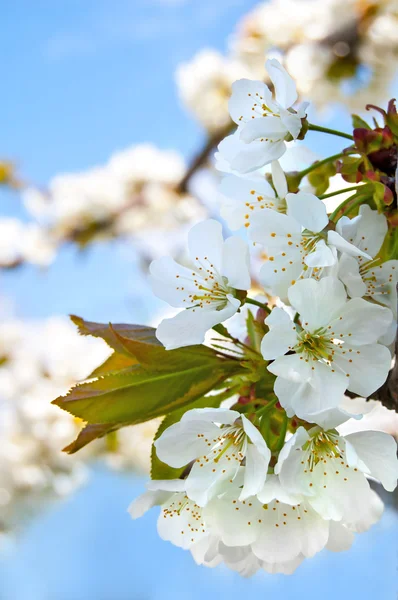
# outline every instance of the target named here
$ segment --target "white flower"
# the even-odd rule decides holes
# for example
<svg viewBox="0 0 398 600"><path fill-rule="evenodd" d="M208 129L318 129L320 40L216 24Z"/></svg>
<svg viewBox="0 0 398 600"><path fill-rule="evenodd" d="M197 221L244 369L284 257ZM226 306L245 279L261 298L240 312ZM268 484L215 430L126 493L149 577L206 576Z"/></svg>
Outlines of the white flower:
<svg viewBox="0 0 398 600"><path fill-rule="evenodd" d="M250 287L249 258L247 245L241 238L233 236L223 241L221 224L214 220L208 220L193 226L188 235L188 246L192 264L190 268L182 266L167 256L152 262L150 268L150 281L155 294L173 306L186 309L172 318L163 320L157 329L157 336L167 349L202 343L207 330L231 317L239 309L241 302L237 296L237 290L246 290Z"/></svg>
<svg viewBox="0 0 398 600"><path fill-rule="evenodd" d="M271 453L258 430L245 416L234 410L221 409L196 409L186 412L180 421L167 429L155 443L156 451L160 460L173 467L181 467L195 461L185 483L186 495L202 507L218 489L220 482L231 482L239 472L242 461L245 460L243 486L239 497L243 500L249 496L254 495L262 489L266 476Z"/></svg>
<svg viewBox="0 0 398 600"><path fill-rule="evenodd" d="M343 284L335 277L325 277L318 282L312 279L299 281L289 289L288 297L293 309L300 314L300 326L296 328L285 311L276 307L265 321L271 330L263 338L261 349L264 359L273 361L267 368L277 376L274 391L289 416L296 416L317 423L316 414L338 406L346 389L366 398L383 384L387 376L391 360L390 353L386 347L376 343L377 339L389 328L393 316L390 310L358 298L348 301ZM283 356L288 350L292 353Z"/></svg>
<svg viewBox="0 0 398 600"><path fill-rule="evenodd" d="M348 294L352 297L360 297L364 296L390 308L396 316L397 306L397 296L396 287L398 279L398 260L390 260L383 263L374 258L378 253L383 243L388 230L386 217L365 204L360 207L359 215L352 219L343 216L337 223L336 230L343 238L370 256L371 260L367 260L363 255L354 256L343 254L339 262L338 276L346 286Z"/></svg>
<svg viewBox="0 0 398 600"><path fill-rule="evenodd" d="M380 517L380 503L375 504L374 497L366 476L370 476L380 481L389 492L396 488L398 473L398 461L396 456L397 444L391 436L382 432L368 431L351 434L342 438L335 429L326 430L316 427L308 431L301 427L285 445L280 454L275 470L284 489L289 492L305 496L309 504L324 518L344 522L354 529L358 528L362 530Z"/></svg>
<svg viewBox="0 0 398 600"><path fill-rule="evenodd" d="M369 258L368 254L348 242L335 231L327 231L328 219L325 205L315 195L305 192L299 192L295 194L286 194L287 215L266 208L257 215L249 230L250 238L263 246L268 258L260 273L260 280L266 290L286 300L288 288L300 279L307 278L320 279L325 273L325 269L337 264L337 249L353 256L361 255Z"/></svg>
<svg viewBox="0 0 398 600"><path fill-rule="evenodd" d="M257 559L271 564L292 561L303 556L308 557L312 556L324 548L328 540L329 524L304 500L299 497L290 498L280 486L275 476L270 478L270 486L265 485L264 489L257 496L241 501L238 496L239 489L232 485L222 496L212 500L204 509L203 513L206 522L212 533L218 536L225 545L233 547L250 546Z"/></svg>
<svg viewBox="0 0 398 600"><path fill-rule="evenodd" d="M229 104L230 113L232 118L238 126L239 140L234 151L230 157L230 165L233 170L243 173L255 170L281 157L286 149L285 138L297 139L302 127L302 120L305 116L305 105L297 111L292 108L297 99L297 93L295 83L280 63L276 59L267 60L266 67L275 90L275 100L265 82L242 79L235 82L232 87L232 94ZM223 154L222 145L219 149Z"/></svg>
<svg viewBox="0 0 398 600"><path fill-rule="evenodd" d="M220 188L222 196L222 204L220 213L232 230L236 230L243 226L249 227L251 222L256 220L259 212L265 209L269 209L284 212L286 211L286 205L285 198L288 192L286 178L282 169L277 161L272 161L272 179L275 191L264 177L250 178L245 178L237 176L233 174L228 175L222 180Z"/></svg>
<svg viewBox="0 0 398 600"><path fill-rule="evenodd" d="M182 101L187 107L209 131L216 131L224 127L229 123L228 100L231 94L232 83L237 79L248 74L248 69L240 62L223 56L214 50L204 49L194 56L191 61L178 66L176 73L176 80L178 91Z"/></svg>
<svg viewBox="0 0 398 600"><path fill-rule="evenodd" d="M129 512L133 519L139 518L148 510L155 506L160 505L162 509L159 517L157 526L159 535L163 540L168 541L184 549L188 549L208 536L208 532L203 521L202 509L185 494L185 480L178 480L155 480L147 483L148 491L136 499L129 507Z"/></svg>

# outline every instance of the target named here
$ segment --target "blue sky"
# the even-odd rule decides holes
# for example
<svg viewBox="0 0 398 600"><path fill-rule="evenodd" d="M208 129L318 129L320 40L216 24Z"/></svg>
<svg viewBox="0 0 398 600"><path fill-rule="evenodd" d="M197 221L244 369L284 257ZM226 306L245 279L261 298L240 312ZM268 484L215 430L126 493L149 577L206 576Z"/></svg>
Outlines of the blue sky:
<svg viewBox="0 0 398 600"><path fill-rule="evenodd" d="M178 148L188 159L200 145L205 135L179 104L172 77L176 66L206 45L223 50L238 18L256 2L250 0L94 0L15 0L1 5L0 50L2 57L2 94L0 102L0 155L15 159L25 180L44 186L56 173L83 169L105 161L115 151L136 143L151 141L163 148ZM396 600L397 517L390 511L379 525L360 538L348 554L317 556L290 578L259 576L248 582L222 570L209 571L195 567L189 555L157 539L154 513L133 524L125 513L130 500L142 490L143 481L98 470L89 485L75 497L36 521L23 536L13 554L0 560L0 600L115 600L184 599L257 597L310 598L315 593L325 600L355 597L370 600L377 596L386 600ZM32 319L75 312L89 319L140 322L148 320L153 304L147 289L148 301L138 301L138 295L145 287L145 278L117 244L97 245L80 255L74 248L65 248L47 272L28 267L0 276L1 289L13 300L15 314ZM16 194L1 192L0 213L27 218ZM313 149L326 156L340 148L336 139L324 146L324 138L312 133L308 140ZM347 115L336 113L330 121L344 128L349 122Z"/></svg>

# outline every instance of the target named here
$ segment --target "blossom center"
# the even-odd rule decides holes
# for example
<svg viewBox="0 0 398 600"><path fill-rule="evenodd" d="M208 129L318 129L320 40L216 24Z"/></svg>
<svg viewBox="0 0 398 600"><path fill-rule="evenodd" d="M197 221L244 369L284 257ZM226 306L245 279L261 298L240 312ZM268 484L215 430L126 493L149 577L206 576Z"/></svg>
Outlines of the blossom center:
<svg viewBox="0 0 398 600"><path fill-rule="evenodd" d="M309 360L309 359L326 362L329 364L333 359L336 347L334 342L323 328L311 333L305 330L298 332L297 343L294 349L297 354L302 354L302 358Z"/></svg>
<svg viewBox="0 0 398 600"><path fill-rule="evenodd" d="M326 463L328 459L339 459L343 458L343 451L339 446L339 434L333 430L331 431L321 431L313 436L303 447L307 457L305 459L308 464L308 467L310 471L320 462Z"/></svg>

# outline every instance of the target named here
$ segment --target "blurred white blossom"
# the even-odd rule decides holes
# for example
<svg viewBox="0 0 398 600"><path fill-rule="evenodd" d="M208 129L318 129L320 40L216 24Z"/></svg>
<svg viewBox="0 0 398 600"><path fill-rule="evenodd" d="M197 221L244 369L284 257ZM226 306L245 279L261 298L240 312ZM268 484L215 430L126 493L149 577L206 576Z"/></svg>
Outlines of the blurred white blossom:
<svg viewBox="0 0 398 600"><path fill-rule="evenodd" d="M206 129L211 132L219 130L226 126L230 121L228 111L228 101L230 97L232 83L236 80L250 75L249 69L241 62L235 59L228 58L213 50L205 49L197 53L191 61L179 65L176 72L176 79L179 95L183 103Z"/></svg>

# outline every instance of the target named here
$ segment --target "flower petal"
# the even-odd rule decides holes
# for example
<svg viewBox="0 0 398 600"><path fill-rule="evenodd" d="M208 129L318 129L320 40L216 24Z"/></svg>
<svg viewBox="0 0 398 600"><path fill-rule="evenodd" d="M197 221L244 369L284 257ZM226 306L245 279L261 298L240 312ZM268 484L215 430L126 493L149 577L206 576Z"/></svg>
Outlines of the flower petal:
<svg viewBox="0 0 398 600"><path fill-rule="evenodd" d="M232 85L232 93L229 102L229 111L232 119L239 125L253 116L262 115L261 104L265 102L268 106L272 101L272 95L269 89L264 82L260 81L245 79L236 80Z"/></svg>
<svg viewBox="0 0 398 600"><path fill-rule="evenodd" d="M348 294L351 298L360 297L365 295L367 288L360 274L358 261L353 257L343 253L339 260L338 269L338 277L343 282L346 287Z"/></svg>
<svg viewBox="0 0 398 600"><path fill-rule="evenodd" d="M316 243L313 251L306 255L304 262L307 266L312 267L328 267L333 266L336 262L336 257L331 248L327 246L324 240L321 240Z"/></svg>
<svg viewBox="0 0 398 600"><path fill-rule="evenodd" d="M281 308L275 307L265 321L270 330L263 338L261 344L261 351L262 355L265 360L272 360L284 354L295 346L297 342L297 332L294 324L288 314Z"/></svg>
<svg viewBox="0 0 398 600"><path fill-rule="evenodd" d="M297 94L296 83L279 61L275 59L268 59L265 66L275 89L275 94L277 102L285 109L292 107L296 101L298 96Z"/></svg>
<svg viewBox="0 0 398 600"><path fill-rule="evenodd" d="M333 245L340 251L352 256L356 257L361 256L368 259L371 259L371 256L345 240L344 238L335 231L328 231L328 244Z"/></svg>
<svg viewBox="0 0 398 600"><path fill-rule="evenodd" d="M130 516L134 519L140 518L142 516L149 510L155 506L162 505L169 498L174 494L169 492L158 490L156 491L148 491L136 498L130 505L128 509Z"/></svg>
<svg viewBox="0 0 398 600"><path fill-rule="evenodd" d="M184 310L171 318L164 319L157 328L156 335L157 339L164 345L167 350L203 343L204 341L206 332L215 325L228 319L236 313L240 305L239 300L227 297L230 300L224 309L218 310L215 308L208 309L194 308Z"/></svg>
<svg viewBox="0 0 398 600"><path fill-rule="evenodd" d="M272 181L276 191L278 198L284 199L288 193L288 189L286 177L284 171L280 165L279 161L276 160L271 163Z"/></svg>
<svg viewBox="0 0 398 600"><path fill-rule="evenodd" d="M398 471L397 448L397 444L393 437L384 432L376 431L364 431L347 435L345 438L354 448L359 458L367 467L370 475L381 482L384 488L388 491L392 492L397 486Z"/></svg>
<svg viewBox="0 0 398 600"><path fill-rule="evenodd" d="M191 420L186 420L174 424L167 428L154 443L157 455L161 461L175 468L181 467L186 465L200 456L208 453L208 440L219 436L220 428L210 422Z"/></svg>
<svg viewBox="0 0 398 600"><path fill-rule="evenodd" d="M354 533L342 524L340 522L332 521L332 519L329 523L329 536L326 548L333 552L339 552L348 550L351 546L354 540Z"/></svg>
<svg viewBox="0 0 398 600"><path fill-rule="evenodd" d="M251 284L251 280L249 266L249 250L245 241L237 236L231 236L224 242L222 254L222 267L221 272L228 280L228 284L234 288L240 290L248 290Z"/></svg>
<svg viewBox="0 0 398 600"><path fill-rule="evenodd" d="M295 219L303 228L315 233L322 231L326 226L328 222L328 218L325 204L312 194L303 192L298 192L295 194L289 193L286 197L288 211L288 215Z"/></svg>
<svg viewBox="0 0 398 600"><path fill-rule="evenodd" d="M318 282L312 279L305 279L298 282L290 288L288 295L290 303L301 316L301 320L307 330L314 330L319 328L328 324L331 317L345 304L347 296L343 285L336 277L324 277Z"/></svg>
<svg viewBox="0 0 398 600"><path fill-rule="evenodd" d="M267 116L254 119L249 121L242 126L240 135L240 139L247 144L248 144L257 140L263 140L266 142L277 142L284 139L288 132L287 128L279 117L275 116Z"/></svg>
<svg viewBox="0 0 398 600"><path fill-rule="evenodd" d="M193 261L199 261L208 267L210 263L214 265L215 269L220 272L222 265L222 250L224 242L222 232L222 227L220 223L213 219L208 219L193 226L188 234L188 243L189 253Z"/></svg>
<svg viewBox="0 0 398 600"><path fill-rule="evenodd" d="M377 341L379 337L385 333L390 325L393 318L392 312L388 308L377 305L360 298L355 298L350 300L336 310L330 322L334 337L343 340L351 345L355 345L370 344Z"/></svg>

